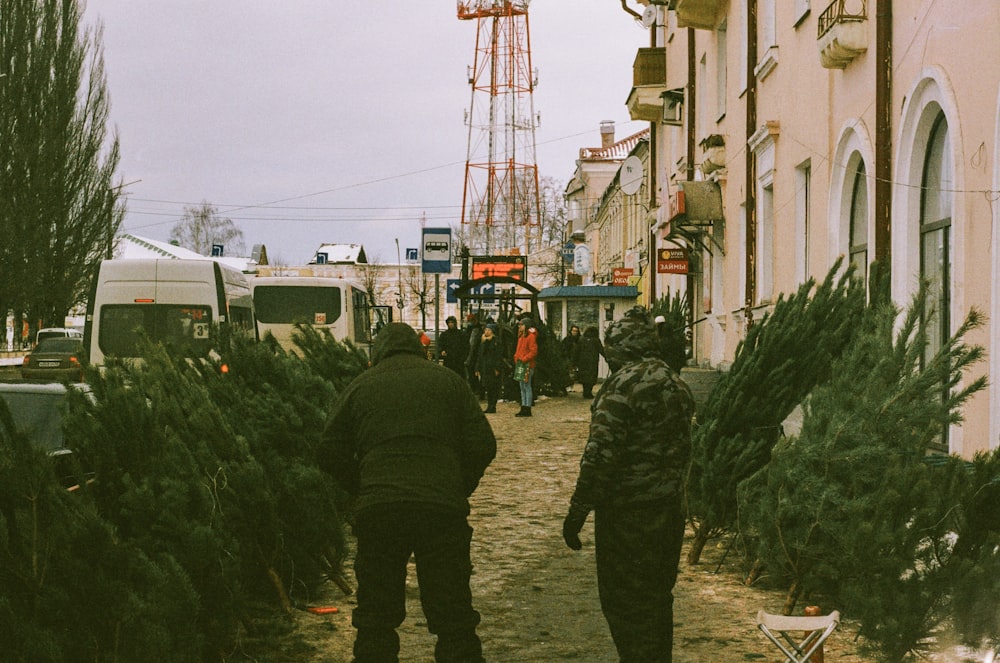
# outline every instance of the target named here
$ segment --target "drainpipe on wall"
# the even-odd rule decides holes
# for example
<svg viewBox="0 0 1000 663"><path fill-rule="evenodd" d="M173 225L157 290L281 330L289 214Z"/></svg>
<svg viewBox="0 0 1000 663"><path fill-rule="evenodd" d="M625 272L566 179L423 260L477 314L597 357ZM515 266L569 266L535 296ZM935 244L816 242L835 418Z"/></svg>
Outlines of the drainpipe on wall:
<svg viewBox="0 0 1000 663"><path fill-rule="evenodd" d="M746 253L745 298L746 330L753 325L753 315L752 308L754 301L756 286L756 206L755 193L756 181L755 154L749 147L751 139L756 131L757 118L756 97L756 78L754 70L757 60L757 0L749 0L747 12L747 65L745 147L746 172L745 187L745 249Z"/></svg>
<svg viewBox="0 0 1000 663"><path fill-rule="evenodd" d="M648 205L647 210L656 210L658 205L658 191L657 182L658 170L657 149L659 137L658 123L651 120L648 154ZM649 231L647 241L647 267L649 290L648 304L650 308L655 304L657 296L656 240L654 231ZM657 47L657 20L650 28L650 47Z"/></svg>
<svg viewBox="0 0 1000 663"><path fill-rule="evenodd" d="M692 27L688 27L687 32L688 77L686 98L687 114L687 134L686 157L687 166L686 177L687 181L695 181L695 155L697 136L696 132L697 128L697 81L696 77L697 67L696 30ZM696 279L689 269L686 279L687 303L687 323L691 324L695 319ZM690 334L694 333L693 327L689 327ZM703 265L703 261L698 262Z"/></svg>
<svg viewBox="0 0 1000 663"><path fill-rule="evenodd" d="M875 179L874 188L875 258L878 262L881 270L891 270L891 225L892 129L892 0L877 0L876 5L876 70L875 93L876 121L875 134Z"/></svg>

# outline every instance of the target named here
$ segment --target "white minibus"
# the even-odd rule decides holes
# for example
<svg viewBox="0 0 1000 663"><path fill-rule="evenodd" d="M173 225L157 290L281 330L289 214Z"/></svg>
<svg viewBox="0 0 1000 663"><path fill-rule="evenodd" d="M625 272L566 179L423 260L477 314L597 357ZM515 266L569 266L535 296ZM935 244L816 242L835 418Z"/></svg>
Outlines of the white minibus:
<svg viewBox="0 0 1000 663"><path fill-rule="evenodd" d="M269 277L252 277L250 281L260 336L270 332L281 346L289 351L295 351L291 337L297 322L307 324L316 329L327 329L338 342L348 339L356 345L366 348L371 344L371 320L367 294L363 288L345 279L326 277L273 276Z"/></svg>
<svg viewBox="0 0 1000 663"><path fill-rule="evenodd" d="M106 357L135 358L144 337L184 356L204 356L210 349L212 327L229 325L257 339L257 331L250 288L242 271L210 259L103 260L94 279L85 321L84 342L91 364L102 365Z"/></svg>

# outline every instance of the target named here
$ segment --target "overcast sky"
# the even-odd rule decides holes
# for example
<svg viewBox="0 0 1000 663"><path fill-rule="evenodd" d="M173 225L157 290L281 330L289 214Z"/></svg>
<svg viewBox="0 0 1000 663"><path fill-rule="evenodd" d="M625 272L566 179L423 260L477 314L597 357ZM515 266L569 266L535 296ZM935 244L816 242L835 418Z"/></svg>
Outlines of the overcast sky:
<svg viewBox="0 0 1000 663"><path fill-rule="evenodd" d="M468 134L463 118L472 96L466 73L474 58L476 23L458 20L454 0L388 0L382 3L336 0L157 0L87 0L85 22L103 24L103 42L111 104L111 126L119 133L122 155L119 173L129 197L124 231L164 241L187 207L209 201L242 230L248 247L264 243L272 262L304 264L322 243L363 243L370 260L394 263L398 238L401 250L418 246L423 214L428 227L456 226L460 220ZM648 33L623 11L620 0L533 0L528 11L533 65L540 74L533 101L542 121L536 132L538 173L565 184L572 175L579 148L600 146L599 123L614 120L618 139L641 130L646 124L630 121L625 107L637 48L648 45Z"/></svg>

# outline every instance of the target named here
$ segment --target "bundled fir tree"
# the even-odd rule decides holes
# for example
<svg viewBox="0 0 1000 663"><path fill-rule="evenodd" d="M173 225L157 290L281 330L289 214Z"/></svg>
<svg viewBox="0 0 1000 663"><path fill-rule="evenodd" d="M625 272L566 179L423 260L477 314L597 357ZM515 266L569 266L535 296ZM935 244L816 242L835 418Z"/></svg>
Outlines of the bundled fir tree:
<svg viewBox="0 0 1000 663"><path fill-rule="evenodd" d="M194 592L198 602L186 610L202 644L194 660L209 661L254 641L252 629L264 623L259 608L262 598L287 609L309 600L310 592L327 578L338 578L345 545L340 512L340 496L328 476L316 470L315 449L334 390L334 381L346 383L362 369L355 351L329 340L329 357L316 348L311 361L221 335L211 360L172 358L160 347L147 347L141 367L110 362L103 372L90 374L94 399L78 399L66 422L78 435L79 450L93 466L97 479L84 493L102 519L114 528L119 540L150 559L167 560ZM348 366L349 374L335 369L323 376L313 373L313 366Z"/></svg>
<svg viewBox="0 0 1000 663"><path fill-rule="evenodd" d="M150 554L119 535L82 495L66 491L53 472L53 459L17 431L4 402L0 398L0 640L3 660L18 663L81 661L149 661L151 652L161 661L195 663L201 660L204 639L192 616L198 613L199 598L183 569L168 552Z"/></svg>
<svg viewBox="0 0 1000 663"><path fill-rule="evenodd" d="M670 297L669 290L667 295L659 299L652 308L651 316L663 316L665 320L662 324L662 329L658 326L658 334L660 342L661 357L673 370L680 372L683 367L687 365L687 331L689 323L689 307L687 293L676 293Z"/></svg>
<svg viewBox="0 0 1000 663"><path fill-rule="evenodd" d="M308 368L316 375L330 382L338 392L367 367L369 358L365 351L347 339L338 342L328 330L318 330L307 324L295 324L295 329L292 333L292 339ZM275 343L276 350L279 355L283 354Z"/></svg>
<svg viewBox="0 0 1000 663"><path fill-rule="evenodd" d="M789 610L802 592L817 593L847 616L860 622L860 634L878 660L897 662L924 647L938 625L950 614L952 590L986 561L996 570L995 526L962 526L986 514L977 499L988 480L968 473L962 463L928 462L927 454L950 424L960 421L960 406L985 384L984 377L963 382L964 373L982 357L982 348L966 345L962 339L982 322L975 310L933 357L926 357L924 294L919 294L893 335L899 312L883 294L868 309L860 331L826 383L817 386L806 407L801 435L776 444L770 464L740 488L741 530L770 574L783 576L790 585ZM1000 576L990 582L995 598ZM995 459L982 463L997 471Z"/></svg>
<svg viewBox="0 0 1000 663"><path fill-rule="evenodd" d="M698 563L702 550L709 539L731 529L736 520L738 484L765 466L770 459L771 449L779 437L781 424L815 386L829 378L831 362L842 354L851 341L864 309L865 291L850 266L842 271L839 259L818 287L811 278L790 297L780 296L771 311L756 325L752 326L738 348L731 369L720 377L698 417L693 433L692 463L687 484L688 511L696 535L687 556L690 564Z"/></svg>

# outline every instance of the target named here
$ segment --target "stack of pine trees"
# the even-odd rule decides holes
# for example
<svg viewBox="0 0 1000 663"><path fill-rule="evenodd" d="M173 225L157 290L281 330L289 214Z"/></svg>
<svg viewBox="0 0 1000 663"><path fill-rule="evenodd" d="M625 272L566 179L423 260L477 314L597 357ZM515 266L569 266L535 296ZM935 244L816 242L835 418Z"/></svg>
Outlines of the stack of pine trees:
<svg viewBox="0 0 1000 663"><path fill-rule="evenodd" d="M781 435L781 424L817 385L829 379L832 363L852 342L865 306L865 290L851 268L842 269L838 260L820 285L809 279L790 297L780 296L761 322L751 327L737 350L731 369L721 377L698 416L693 432L693 454L687 489L688 509L695 535L688 557L688 563L697 564L705 544L713 537L732 530L737 518L737 486L769 463L772 448Z"/></svg>
<svg viewBox="0 0 1000 663"><path fill-rule="evenodd" d="M362 371L367 359L358 349L326 338L311 338L307 361L283 352L275 346L219 337L214 359L204 361L170 357L161 347L149 347L142 366L115 364L89 375L90 395L75 393L64 421L71 446L95 477L71 495L54 483L47 457L29 448L9 426L0 426L0 443L0 635L6 661L227 661L235 651L261 653L263 629L289 624L280 616L309 602L323 582L339 576L346 545L341 511L343 496L315 464L315 449L336 389Z"/></svg>

